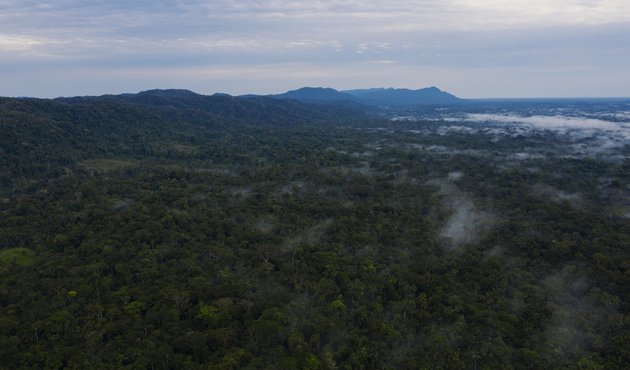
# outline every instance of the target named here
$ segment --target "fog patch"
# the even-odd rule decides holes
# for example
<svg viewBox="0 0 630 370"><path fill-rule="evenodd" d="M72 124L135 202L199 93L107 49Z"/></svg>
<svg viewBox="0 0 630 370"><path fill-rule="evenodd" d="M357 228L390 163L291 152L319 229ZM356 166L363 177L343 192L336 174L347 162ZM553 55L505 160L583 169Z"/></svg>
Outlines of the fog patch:
<svg viewBox="0 0 630 370"><path fill-rule="evenodd" d="M356 205L354 201L350 200L346 200L341 204L342 208L347 209L352 209L356 207Z"/></svg>
<svg viewBox="0 0 630 370"><path fill-rule="evenodd" d="M434 154L443 155L461 155L473 157L487 157L490 155L487 151L471 149L465 149L463 150L450 148L442 145L430 145L418 144L414 143L409 145L412 150L419 150L427 152Z"/></svg>
<svg viewBox="0 0 630 370"><path fill-rule="evenodd" d="M462 192L454 185L450 182L446 181L434 181L428 183L432 185L438 185L440 188L439 192L443 197L443 207L450 213L445 223L438 233L438 237L443 243L446 249L450 251L460 251L464 246L478 242L483 234L493 227L495 220L494 216L487 212L480 210L468 196Z"/></svg>
<svg viewBox="0 0 630 370"><path fill-rule="evenodd" d="M480 235L483 230L488 228L492 219L489 215L479 211L471 200L464 198L452 198L446 206L451 209L452 213L444 227L440 231L439 236L445 240L447 247L451 250L459 249L461 246L473 243L478 241Z"/></svg>
<svg viewBox="0 0 630 370"><path fill-rule="evenodd" d="M501 246L497 245L489 249L484 253L483 260L485 261L496 258L500 258L505 256L505 249Z"/></svg>
<svg viewBox="0 0 630 370"><path fill-rule="evenodd" d="M495 126L491 127L482 128L481 132L489 136L494 136L493 141L496 142L500 139L505 137L509 137L513 138L521 136L527 136L532 134L532 130L527 127L512 126L502 127L498 127Z"/></svg>
<svg viewBox="0 0 630 370"><path fill-rule="evenodd" d="M250 187L232 187L228 189L228 192L231 196L244 199L249 197L250 196L252 192L252 188Z"/></svg>
<svg viewBox="0 0 630 370"><path fill-rule="evenodd" d="M264 233L269 233L274 230L276 226L276 222L273 216L264 216L257 219L253 222L253 226L257 229Z"/></svg>
<svg viewBox="0 0 630 370"><path fill-rule="evenodd" d="M366 157L370 157L374 155L374 152L370 151L366 151L362 152L354 152L350 154L351 157L356 158Z"/></svg>
<svg viewBox="0 0 630 370"><path fill-rule="evenodd" d="M302 230L297 234L293 236L286 239L283 244L283 249L286 251L292 250L301 244L308 244L312 245L316 244L320 242L326 231L333 223L331 219L326 219L315 224Z"/></svg>
<svg viewBox="0 0 630 370"><path fill-rule="evenodd" d="M337 149L331 146L328 147L324 149L325 152L331 152L339 154L346 155L348 154L347 151Z"/></svg>
<svg viewBox="0 0 630 370"><path fill-rule="evenodd" d="M543 345L551 352L569 357L595 344L605 332L609 321L609 316L615 314L616 308L612 303L603 304L597 302L591 294L591 284L585 275L580 273L575 266L566 266L561 271L554 273L543 279L541 286L548 297L551 316L545 324L544 332L546 341Z"/></svg>
<svg viewBox="0 0 630 370"><path fill-rule="evenodd" d="M624 111L622 112L617 112L612 114L612 117L622 120L630 120L630 112Z"/></svg>
<svg viewBox="0 0 630 370"><path fill-rule="evenodd" d="M377 128L370 128L358 129L360 130L364 130L370 132L377 132L390 134L395 132L393 129L389 128L379 127L375 127Z"/></svg>
<svg viewBox="0 0 630 370"><path fill-rule="evenodd" d="M532 194L538 197L546 198L557 203L568 202L574 206L578 206L582 199L579 193L569 193L555 188L551 186L546 184L539 183L532 186Z"/></svg>
<svg viewBox="0 0 630 370"><path fill-rule="evenodd" d="M412 149L415 149L424 151L443 152L448 152L452 151L448 147L440 145L433 145L415 144L415 143L410 145Z"/></svg>
<svg viewBox="0 0 630 370"><path fill-rule="evenodd" d="M374 169L370 165L368 162L363 161L359 163L357 167L344 166L340 166L323 168L319 170L323 174L336 177L348 177L354 175L358 175L367 177L371 177L374 173Z"/></svg>
<svg viewBox="0 0 630 370"><path fill-rule="evenodd" d="M294 181L287 184L283 186L278 190L278 194L282 195L287 194L292 194L300 191L304 189L306 185L304 181L298 180L299 181Z"/></svg>
<svg viewBox="0 0 630 370"><path fill-rule="evenodd" d="M422 120L424 120L423 119L417 116L411 115L406 115L404 116L396 116L390 119L390 121L397 122L416 122Z"/></svg>
<svg viewBox="0 0 630 370"><path fill-rule="evenodd" d="M532 160L545 159L545 156L541 154L533 153L521 152L517 152L519 153L514 153L508 156L507 159L510 160L519 161Z"/></svg>
<svg viewBox="0 0 630 370"><path fill-rule="evenodd" d="M468 113L439 118L444 122L461 123L459 124L439 124L406 131L415 134L433 134L444 136L461 134L466 135L482 134L490 137L491 141L496 143L505 138L531 137L551 132L562 136L562 140L567 141L569 145L556 147L553 151L559 155L569 158L576 158L595 157L601 160L612 161L622 160L627 157L618 152L630 144L630 122L619 121L628 112L614 113L599 113L595 116L591 113L572 111L569 116L561 109L550 109L547 115L519 115L515 113ZM513 160L542 159L541 154L521 153L515 153ZM616 121L609 121L604 118L612 119Z"/></svg>
<svg viewBox="0 0 630 370"><path fill-rule="evenodd" d="M595 118L555 115L551 116L536 115L524 117L511 114L469 114L464 120L471 122L497 123L510 126L510 130L527 130L531 133L523 132L519 134L527 135L539 130L550 131L566 136L575 143L569 148L573 155L582 156L598 156L624 147L630 143L630 124L622 122L612 122Z"/></svg>
<svg viewBox="0 0 630 370"><path fill-rule="evenodd" d="M448 180L451 181L456 181L460 180L463 176L463 173L459 171L453 171L455 172L450 172L447 177Z"/></svg>
<svg viewBox="0 0 630 370"><path fill-rule="evenodd" d="M121 200L117 200L112 203L111 208L112 210L117 211L122 211L128 208L132 205L133 205L133 200L129 199L125 199Z"/></svg>
<svg viewBox="0 0 630 370"><path fill-rule="evenodd" d="M380 141L368 143L364 145L366 147L370 149L378 151L383 149L386 144L387 143L383 140L378 140Z"/></svg>
<svg viewBox="0 0 630 370"><path fill-rule="evenodd" d="M373 170L368 162L360 162L359 167L351 168L349 170L350 172L357 173L364 176L371 176L373 172Z"/></svg>
<svg viewBox="0 0 630 370"><path fill-rule="evenodd" d="M464 126L441 126L437 128L436 133L441 136L453 134L473 134L478 132L478 130L470 127Z"/></svg>
<svg viewBox="0 0 630 370"><path fill-rule="evenodd" d="M508 124L525 124L538 129L564 130L569 129L588 129L611 130L617 130L620 126L612 122L597 119L580 117L560 116L554 116L540 115L523 117L511 114L501 114L473 113L466 116L465 120L472 122L494 122Z"/></svg>
<svg viewBox="0 0 630 370"><path fill-rule="evenodd" d="M412 184L416 183L416 179L412 178L409 174L409 170L407 169L401 169L401 170L391 173L391 175L393 178L393 182L395 185Z"/></svg>
<svg viewBox="0 0 630 370"><path fill-rule="evenodd" d="M199 173L205 173L213 175L220 175L232 177L239 177L239 176L234 170L225 168L196 168L192 171Z"/></svg>

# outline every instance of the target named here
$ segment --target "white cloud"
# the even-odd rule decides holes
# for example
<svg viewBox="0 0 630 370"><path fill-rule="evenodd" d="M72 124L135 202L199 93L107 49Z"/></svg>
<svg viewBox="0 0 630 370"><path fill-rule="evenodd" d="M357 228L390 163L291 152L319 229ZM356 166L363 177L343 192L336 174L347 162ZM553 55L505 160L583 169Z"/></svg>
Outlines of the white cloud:
<svg viewBox="0 0 630 370"><path fill-rule="evenodd" d="M137 1L133 2L113 1L25 1L7 0L0 7L1 29L29 29L34 32L40 29L44 32L82 29L91 33L110 33L140 31L148 35L190 32L194 34L205 33L210 30L222 33L248 33L254 28L260 33L266 33L271 30L292 34L296 32L317 35L333 33L342 30L362 30L371 34L378 33L436 30L488 30L561 25L597 25L630 21L630 2L607 0L592 2L564 0L532 0L525 2L514 0L434 0L420 1L394 0L386 2L372 0L366 1L332 1L328 0L288 1L267 0L263 1ZM304 25L300 28L296 21Z"/></svg>
<svg viewBox="0 0 630 370"><path fill-rule="evenodd" d="M36 47L44 44L45 42L40 39L27 36L17 35L4 35L0 34L0 52L23 52L32 50Z"/></svg>
<svg viewBox="0 0 630 370"><path fill-rule="evenodd" d="M166 65L182 69L234 64L257 64L256 68L274 69L276 65L291 63L309 65L308 75L331 76L331 69L346 71L339 80L307 81L306 85L321 84L344 88L392 85L411 87L434 85L465 96L540 96L542 91L550 91L552 95L583 94L596 90L591 95L626 95L630 77L625 77L630 53L626 45L630 19L630 2L618 0L585 1L555 0L534 0L527 2L512 0L393 0L389 1L327 0L296 1L280 0L153 1L93 0L4 0L0 5L0 67L11 72L14 78L28 79L32 69L48 70L65 60L58 73L69 67L147 67ZM38 91L51 83L44 79L30 89ZM271 81L285 78L284 73L268 77ZM0 94L13 94L4 85Z"/></svg>
<svg viewBox="0 0 630 370"><path fill-rule="evenodd" d="M508 137L527 136L538 135L542 132L552 132L562 136L567 144L557 148L557 153L562 156L579 158L592 157L614 161L627 158L618 150L630 145L630 120L613 122L597 118L557 115L543 115L525 116L514 114L479 113L451 116L447 115L439 119L448 122L469 122L470 126L450 125L439 125L432 131L439 135L458 134L482 134L491 136L493 141L498 141ZM539 159L545 157L541 153L517 152L511 154L507 159L519 161L529 159ZM624 114L604 112L590 112L595 117L612 117L616 119L623 119ZM574 114L586 114L575 110ZM461 153L471 155L473 153Z"/></svg>
<svg viewBox="0 0 630 370"><path fill-rule="evenodd" d="M442 241L447 249L451 251L460 251L465 246L476 242L480 240L483 234L492 228L495 222L495 217L489 213L479 209L469 197L462 192L452 183L453 179L447 181L435 180L428 183L439 186L439 193L444 196L443 205L450 214L442 228L439 231L438 236Z"/></svg>
<svg viewBox="0 0 630 370"><path fill-rule="evenodd" d="M557 116L545 116L539 115L526 117L513 115L485 114L469 114L466 118L467 121L478 122L494 122L510 124L525 124L540 129L592 129L615 130L620 130L620 125L612 122L596 119L579 117Z"/></svg>

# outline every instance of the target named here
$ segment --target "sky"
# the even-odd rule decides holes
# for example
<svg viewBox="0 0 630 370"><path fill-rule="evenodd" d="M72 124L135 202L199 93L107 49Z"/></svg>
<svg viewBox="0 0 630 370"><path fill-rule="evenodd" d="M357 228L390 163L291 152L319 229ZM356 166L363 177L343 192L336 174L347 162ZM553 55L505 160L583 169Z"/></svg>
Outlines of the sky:
<svg viewBox="0 0 630 370"><path fill-rule="evenodd" d="M402 87L414 89L435 86L463 98L566 97L630 97L630 0L362 0L294 0L210 0L0 0L0 96L20 96L47 97L125 93L157 88L185 88L199 93L260 94L278 93L304 86L320 86L344 89L379 87Z"/></svg>

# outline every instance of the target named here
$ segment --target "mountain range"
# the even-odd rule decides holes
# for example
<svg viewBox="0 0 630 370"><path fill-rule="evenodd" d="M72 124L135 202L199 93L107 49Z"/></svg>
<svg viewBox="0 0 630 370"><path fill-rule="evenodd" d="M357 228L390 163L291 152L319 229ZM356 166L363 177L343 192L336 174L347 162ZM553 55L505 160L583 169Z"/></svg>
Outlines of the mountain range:
<svg viewBox="0 0 630 370"><path fill-rule="evenodd" d="M445 105L460 104L466 101L435 87L431 87L414 90L401 88L380 88L360 89L339 91L331 88L313 87L305 87L280 94L270 96L281 99L291 99L305 102L316 103L345 102L352 102L369 106L392 107L423 105Z"/></svg>

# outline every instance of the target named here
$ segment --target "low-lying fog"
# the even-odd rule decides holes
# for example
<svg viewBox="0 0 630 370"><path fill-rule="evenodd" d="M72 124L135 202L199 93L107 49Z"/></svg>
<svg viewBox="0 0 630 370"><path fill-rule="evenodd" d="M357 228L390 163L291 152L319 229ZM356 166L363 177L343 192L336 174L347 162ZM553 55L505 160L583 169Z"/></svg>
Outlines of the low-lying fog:
<svg viewBox="0 0 630 370"><path fill-rule="evenodd" d="M597 157L602 160L615 161L627 159L629 155L628 150L630 143L630 112L627 103L610 104L596 103L575 105L555 103L542 103L526 106L506 104L498 106L482 106L466 107L457 110L453 109L427 110L419 112L405 112L392 118L401 130L405 130L405 123L409 126L406 131L414 134L461 135L481 135L489 137L494 143L506 138L554 138L563 145L546 148L566 157ZM540 156L538 152L533 151L529 153L522 152L520 157Z"/></svg>

